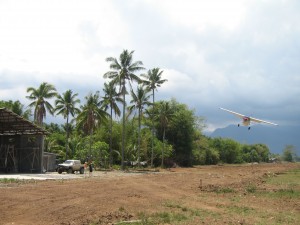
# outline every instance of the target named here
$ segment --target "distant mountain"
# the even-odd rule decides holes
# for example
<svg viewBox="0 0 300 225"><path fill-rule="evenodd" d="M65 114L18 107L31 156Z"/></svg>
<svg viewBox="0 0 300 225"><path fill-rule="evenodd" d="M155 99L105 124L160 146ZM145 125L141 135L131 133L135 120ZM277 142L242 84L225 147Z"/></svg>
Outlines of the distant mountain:
<svg viewBox="0 0 300 225"><path fill-rule="evenodd" d="M300 126L268 126L258 125L252 126L250 130L246 127L243 126L239 127L234 125L230 125L229 127L216 129L215 131L208 136L212 137L216 137L229 138L237 141L243 144L254 144L259 143L266 144L269 148L271 153L277 153L281 154L286 145L291 145L295 146L296 152L299 157L300 153Z"/></svg>

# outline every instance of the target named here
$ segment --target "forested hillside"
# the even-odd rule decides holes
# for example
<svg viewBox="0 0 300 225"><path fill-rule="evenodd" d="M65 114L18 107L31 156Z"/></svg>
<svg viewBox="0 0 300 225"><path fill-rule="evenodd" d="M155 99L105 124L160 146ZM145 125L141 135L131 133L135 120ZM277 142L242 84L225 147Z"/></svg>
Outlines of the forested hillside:
<svg viewBox="0 0 300 225"><path fill-rule="evenodd" d="M278 154L282 152L286 145L293 145L296 150L298 155L300 155L300 126L280 126L274 127L259 125L254 126L248 131L247 127L239 127L232 125L225 128L216 129L210 136L212 137L216 137L231 138L242 143L247 144L263 143L267 145L272 153L276 153Z"/></svg>

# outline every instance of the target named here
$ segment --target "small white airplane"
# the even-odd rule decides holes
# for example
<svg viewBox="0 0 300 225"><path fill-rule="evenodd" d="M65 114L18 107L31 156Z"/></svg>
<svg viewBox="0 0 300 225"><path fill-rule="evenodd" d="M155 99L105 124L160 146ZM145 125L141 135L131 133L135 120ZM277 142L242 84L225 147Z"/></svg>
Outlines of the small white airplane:
<svg viewBox="0 0 300 225"><path fill-rule="evenodd" d="M259 119L252 117L247 116L230 110L226 109L220 107L220 109L226 111L235 115L242 119L242 125L247 126L249 126L248 129L249 131L250 129L250 127L251 122L260 123L264 123L273 125L277 126L279 124L277 124L270 122ZM237 125L240 126L240 124Z"/></svg>

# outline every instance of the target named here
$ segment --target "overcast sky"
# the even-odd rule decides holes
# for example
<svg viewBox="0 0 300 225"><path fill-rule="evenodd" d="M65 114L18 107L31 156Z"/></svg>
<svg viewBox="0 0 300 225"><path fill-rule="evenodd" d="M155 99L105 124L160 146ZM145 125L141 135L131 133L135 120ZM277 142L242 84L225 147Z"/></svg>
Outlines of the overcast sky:
<svg viewBox="0 0 300 225"><path fill-rule="evenodd" d="M37 88L42 82L52 83L61 94L70 88L83 99L88 93L100 90L100 95L104 84L103 74L109 70L109 65L104 59L108 57L118 57L124 49L134 50L134 61L141 60L147 69L158 67L163 70L163 78L168 80L156 93L156 99L169 100L174 97L178 102L187 104L197 115L205 117L208 131L239 122L237 118L218 108L222 107L283 125L300 125L300 0L294 0L139 0L80 1L70 0L0 0L0 100L20 100L23 104L28 105L26 88L31 87Z"/></svg>

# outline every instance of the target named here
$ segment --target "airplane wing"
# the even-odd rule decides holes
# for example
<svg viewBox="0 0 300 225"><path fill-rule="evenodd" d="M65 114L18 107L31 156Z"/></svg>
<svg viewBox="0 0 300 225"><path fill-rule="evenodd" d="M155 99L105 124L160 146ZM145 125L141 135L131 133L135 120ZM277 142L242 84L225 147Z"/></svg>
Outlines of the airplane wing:
<svg viewBox="0 0 300 225"><path fill-rule="evenodd" d="M220 107L220 109L226 111L235 115L241 118L244 118L246 116L244 115L239 113L226 109Z"/></svg>
<svg viewBox="0 0 300 225"><path fill-rule="evenodd" d="M250 117L250 120L257 123L264 123L273 125L277 126L279 124L277 124L270 122L262 120L256 118Z"/></svg>
<svg viewBox="0 0 300 225"><path fill-rule="evenodd" d="M251 119L250 120L250 121L258 123L264 123L273 125L277 126L279 124L277 124L270 122L259 119L252 117L248 117L242 114L226 109L220 107L220 109L226 111L235 115L243 119L246 117Z"/></svg>

